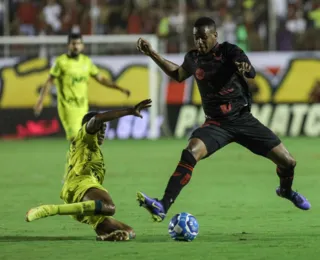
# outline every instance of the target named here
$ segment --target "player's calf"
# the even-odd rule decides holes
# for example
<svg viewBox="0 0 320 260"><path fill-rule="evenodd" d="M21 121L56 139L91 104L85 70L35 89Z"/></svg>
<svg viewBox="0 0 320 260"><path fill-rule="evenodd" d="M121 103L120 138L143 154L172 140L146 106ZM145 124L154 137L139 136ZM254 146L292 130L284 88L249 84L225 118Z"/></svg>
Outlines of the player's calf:
<svg viewBox="0 0 320 260"><path fill-rule="evenodd" d="M289 156L288 159L283 162L281 166L277 166L277 174L279 177L280 181L280 185L276 190L277 195L281 197L285 198L289 200L298 208L304 210L309 210L311 207L311 205L307 199L301 194L297 192L292 190L292 185L294 177L294 171L296 164L296 162L292 156Z"/></svg>
<svg viewBox="0 0 320 260"><path fill-rule="evenodd" d="M280 194L284 195L282 196L287 196L291 193L294 176L294 171L296 164L295 160L292 160L291 162L286 165L286 167L277 166L276 172L280 180Z"/></svg>
<svg viewBox="0 0 320 260"><path fill-rule="evenodd" d="M176 199L180 193L183 188L183 187L187 185L191 179L193 170L197 162L197 161L192 153L189 149L186 149L182 151L182 152L180 160L178 164L167 185L163 199L161 201L164 207L166 213L170 207Z"/></svg>
<svg viewBox="0 0 320 260"><path fill-rule="evenodd" d="M296 165L296 161L291 155L282 143L280 143L280 144L273 148L267 155L267 157L271 160L277 165L277 169L276 171L278 176L280 180L280 193L284 196L289 196L291 193L294 176L294 170Z"/></svg>
<svg viewBox="0 0 320 260"><path fill-rule="evenodd" d="M292 202L296 207L303 210L307 210L311 208L311 205L307 199L301 194L297 192L292 190L292 186L294 177L294 170L296 165L296 161L290 154L283 144L281 144L276 147L268 154L268 158L272 160L277 166L276 172L279 177L280 181L280 186L276 190L276 194L281 197L285 198Z"/></svg>

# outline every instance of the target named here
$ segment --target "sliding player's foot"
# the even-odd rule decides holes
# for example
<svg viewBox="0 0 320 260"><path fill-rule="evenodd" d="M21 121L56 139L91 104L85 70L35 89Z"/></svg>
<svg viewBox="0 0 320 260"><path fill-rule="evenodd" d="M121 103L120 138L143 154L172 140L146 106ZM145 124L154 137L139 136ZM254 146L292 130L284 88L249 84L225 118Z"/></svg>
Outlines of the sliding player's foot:
<svg viewBox="0 0 320 260"><path fill-rule="evenodd" d="M143 193L142 192L138 192L137 195L137 199L140 205L148 210L152 217L155 222L159 222L163 221L166 215L162 203L156 199L153 199L149 197Z"/></svg>
<svg viewBox="0 0 320 260"><path fill-rule="evenodd" d="M56 205L44 205L34 208L30 209L27 213L25 218L27 222L29 222L42 218L55 215L57 212L57 210Z"/></svg>
<svg viewBox="0 0 320 260"><path fill-rule="evenodd" d="M130 240L130 236L129 232L122 230L117 230L109 234L105 235L100 235L96 237L96 240L99 241L126 241Z"/></svg>
<svg viewBox="0 0 320 260"><path fill-rule="evenodd" d="M311 205L309 201L302 195L295 191L291 191L291 193L287 195L283 193L281 193L281 190L279 186L276 190L277 195L281 197L285 198L289 200L298 208L304 210L309 210L311 207Z"/></svg>

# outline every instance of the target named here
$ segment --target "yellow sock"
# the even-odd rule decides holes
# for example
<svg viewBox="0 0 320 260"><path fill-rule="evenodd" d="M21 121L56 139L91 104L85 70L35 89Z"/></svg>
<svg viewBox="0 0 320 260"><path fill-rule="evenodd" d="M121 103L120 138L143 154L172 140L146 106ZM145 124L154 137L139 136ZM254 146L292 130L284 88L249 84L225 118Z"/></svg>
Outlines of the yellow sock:
<svg viewBox="0 0 320 260"><path fill-rule="evenodd" d="M56 214L61 215L81 215L79 214L86 215L93 215L96 211L96 201L92 200L93 201L88 201L76 203L67 204L57 205L57 210Z"/></svg>
<svg viewBox="0 0 320 260"><path fill-rule="evenodd" d="M97 215L101 215L102 211L102 205L103 207L102 201L98 200L94 201L95 200L90 200L92 201L88 201L77 203L66 204L58 205L43 205L29 210L26 216L26 220L29 222L39 219L51 216L58 215L85 215L90 216L95 214Z"/></svg>

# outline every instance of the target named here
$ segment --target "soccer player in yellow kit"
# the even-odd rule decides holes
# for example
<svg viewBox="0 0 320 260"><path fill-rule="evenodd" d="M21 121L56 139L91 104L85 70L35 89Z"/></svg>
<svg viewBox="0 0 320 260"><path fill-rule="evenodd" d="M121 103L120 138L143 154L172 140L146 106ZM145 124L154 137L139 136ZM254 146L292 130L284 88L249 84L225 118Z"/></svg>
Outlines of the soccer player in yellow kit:
<svg viewBox="0 0 320 260"><path fill-rule="evenodd" d="M131 227L111 217L115 212L115 206L109 193L102 185L105 175L105 170L103 156L100 147L104 140L104 136L106 127L106 122L128 115L132 115L142 117L140 111L151 106L151 100L148 99L141 102L132 108L110 111L102 113L90 112L85 115L82 120L82 126L74 140L70 145L69 151L68 168L64 177L64 184L60 196L66 204L58 205L44 205L31 209L27 212L26 219L28 222L50 216L59 215L70 215L79 222L91 225L97 233L97 240L110 241L123 241L135 238L135 233Z"/></svg>
<svg viewBox="0 0 320 260"><path fill-rule="evenodd" d="M81 126L82 117L88 112L88 83L89 77L92 77L103 85L120 91L129 97L131 91L120 87L102 75L89 57L81 53L84 48L81 34L70 34L68 38L68 53L58 56L50 71L50 75L45 83L38 100L34 108L36 116L41 113L43 106L43 101L51 86L55 83L57 87L58 99L58 113L66 134L67 140L72 141Z"/></svg>

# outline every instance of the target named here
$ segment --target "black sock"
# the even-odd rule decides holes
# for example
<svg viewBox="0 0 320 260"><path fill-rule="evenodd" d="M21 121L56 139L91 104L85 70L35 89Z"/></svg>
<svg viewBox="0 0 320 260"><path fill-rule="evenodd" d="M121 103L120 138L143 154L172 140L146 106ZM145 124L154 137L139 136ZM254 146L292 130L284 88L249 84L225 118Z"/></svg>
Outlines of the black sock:
<svg viewBox="0 0 320 260"><path fill-rule="evenodd" d="M294 179L294 170L295 166L294 166L290 168L283 168L277 167L277 175L279 176L280 180L280 193L285 196L289 196L291 195L293 179Z"/></svg>
<svg viewBox="0 0 320 260"><path fill-rule="evenodd" d="M184 186L188 184L191 178L193 169L197 162L193 155L187 150L183 150L180 161L175 171L169 180L165 192L163 199L161 200L165 210L166 213L170 207L176 199Z"/></svg>

